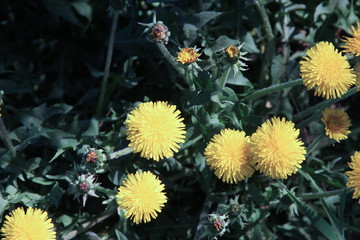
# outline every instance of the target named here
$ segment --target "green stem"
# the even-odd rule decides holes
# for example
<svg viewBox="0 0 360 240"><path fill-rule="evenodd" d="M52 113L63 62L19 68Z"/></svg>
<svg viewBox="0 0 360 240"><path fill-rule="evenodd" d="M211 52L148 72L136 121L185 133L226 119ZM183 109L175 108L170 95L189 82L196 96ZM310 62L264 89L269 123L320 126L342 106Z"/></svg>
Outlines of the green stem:
<svg viewBox="0 0 360 240"><path fill-rule="evenodd" d="M109 160L121 157L126 155L132 153L134 149L129 147L128 146L127 148L114 152L110 154L109 155Z"/></svg>
<svg viewBox="0 0 360 240"><path fill-rule="evenodd" d="M302 84L302 79L297 79L292 81L291 81L275 85L271 86L267 88L261 89L254 92L250 95L246 97L245 98L246 101L251 101L271 93L274 92L285 89L286 88L297 86Z"/></svg>
<svg viewBox="0 0 360 240"><path fill-rule="evenodd" d="M9 137L5 126L3 121L1 117L0 118L0 130L3 140L6 145L8 149L11 153L12 157L15 158L16 156L16 152L12 143Z"/></svg>
<svg viewBox="0 0 360 240"><path fill-rule="evenodd" d="M270 72L271 63L273 58L275 54L275 42L273 33L269 18L266 12L266 10L263 4L257 0L255 2L255 6L260 14L262 21L264 26L265 34L267 41L266 54L265 52L266 63L262 66L268 66L267 72ZM260 87L264 86L265 75L264 72L264 67L262 69L261 79L260 77L259 85Z"/></svg>
<svg viewBox="0 0 360 240"><path fill-rule="evenodd" d="M183 68L179 67L179 65L177 61L175 59L170 53L164 44L163 42L159 43L157 42L156 44L160 51L167 60L174 68L184 79L185 77L185 70Z"/></svg>
<svg viewBox="0 0 360 240"><path fill-rule="evenodd" d="M313 193L305 193L298 196L298 197L304 199L302 200L312 199L316 199L323 198L327 197L340 195L344 194L344 189L339 189L341 190L336 190L323 192ZM350 189L345 190L348 192L350 192Z"/></svg>
<svg viewBox="0 0 360 240"><path fill-rule="evenodd" d="M104 103L107 85L108 78L110 73L110 69L112 57L114 43L115 37L115 33L117 25L119 13L119 11L115 11L113 14L111 30L110 29L109 43L107 53L106 61L104 71L104 73L101 86L100 94L96 110L96 115L98 116L102 113Z"/></svg>
<svg viewBox="0 0 360 240"><path fill-rule="evenodd" d="M331 105L347 98L356 93L356 87L355 87L351 89L345 94L340 98L334 100L332 99L325 102L327 104L324 104L324 102L318 104L314 106L315 108L312 109L312 113L314 113L314 114L305 120L296 125L296 128L302 129L303 128L310 124L313 121L319 119L322 114L322 110L326 108L331 106Z"/></svg>
<svg viewBox="0 0 360 240"><path fill-rule="evenodd" d="M302 112L295 115L293 119L294 123L295 122L308 116L315 112L321 111L326 108L332 105L333 104L345 99L351 96L357 92L357 87L354 87L349 90L340 98L334 99L330 99L323 102L318 103L318 104L307 109Z"/></svg>
<svg viewBox="0 0 360 240"><path fill-rule="evenodd" d="M322 133L307 147L306 151L307 149L306 157L315 149L322 139L323 135L323 133Z"/></svg>
<svg viewBox="0 0 360 240"><path fill-rule="evenodd" d="M224 88L229 75L231 70L231 67L228 67L228 68L224 74L223 75L221 79L220 87L223 89Z"/></svg>
<svg viewBox="0 0 360 240"><path fill-rule="evenodd" d="M61 238L61 240L68 240L72 239L78 235L88 230L97 224L103 221L111 216L116 213L116 208L109 210L102 213L99 217L95 219L84 223L77 228L77 229L70 232Z"/></svg>

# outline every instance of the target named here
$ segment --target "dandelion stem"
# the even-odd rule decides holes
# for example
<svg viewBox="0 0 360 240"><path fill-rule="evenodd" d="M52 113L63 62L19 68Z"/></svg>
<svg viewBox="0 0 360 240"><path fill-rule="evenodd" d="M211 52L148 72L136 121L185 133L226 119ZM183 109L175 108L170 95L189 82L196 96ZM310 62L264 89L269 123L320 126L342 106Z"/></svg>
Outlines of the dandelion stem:
<svg viewBox="0 0 360 240"><path fill-rule="evenodd" d="M103 221L111 216L116 212L116 208L109 210L102 213L101 216L94 220L90 221L84 223L77 229L70 232L61 238L61 240L69 240L74 238L78 235L88 230L97 224Z"/></svg>
<svg viewBox="0 0 360 240"><path fill-rule="evenodd" d="M9 137L5 126L3 121L1 117L0 118L0 130L3 140L6 145L8 149L11 153L12 157L15 158L16 156L16 152L12 143Z"/></svg>
<svg viewBox="0 0 360 240"><path fill-rule="evenodd" d="M264 5L257 0L256 2L255 0L255 5L262 19L263 24L267 41L267 45L265 57L266 57L266 63L262 65L271 67L271 62L275 54L275 44L274 37L272 29L269 18L266 12ZM263 67L260 75L261 77L259 81L259 85L261 88L264 84L265 75L264 72L264 67ZM267 69L268 72L270 72L270 69Z"/></svg>
<svg viewBox="0 0 360 240"><path fill-rule="evenodd" d="M208 220L208 213L212 204L208 197L206 197L204 202L203 205L202 210L199 217L199 221L194 238L194 240L199 240L201 239L201 235L204 229L204 223L205 225L207 218Z"/></svg>
<svg viewBox="0 0 360 240"><path fill-rule="evenodd" d="M254 100L256 99L271 93L274 92L285 89L286 88L297 86L302 84L302 79L297 79L295 80L279 84L274 85L267 88L261 89L254 92L250 95L244 98L246 99L243 100L248 101Z"/></svg>
<svg viewBox="0 0 360 240"><path fill-rule="evenodd" d="M156 44L160 51L167 60L174 68L184 79L185 77L185 70L179 67L178 63L175 59L170 53L164 44L165 43L156 43Z"/></svg>
<svg viewBox="0 0 360 240"><path fill-rule="evenodd" d="M221 81L220 85L222 89L224 88L229 75L231 70L231 67L228 67L228 68L224 74L223 75L221 79Z"/></svg>
<svg viewBox="0 0 360 240"><path fill-rule="evenodd" d="M322 140L323 134L322 132L307 148L306 158L312 151L313 151L320 142Z"/></svg>
<svg viewBox="0 0 360 240"><path fill-rule="evenodd" d="M112 24L110 32L109 41L106 60L102 82L99 99L98 102L96 110L96 115L98 116L102 113L104 103L107 85L107 83L110 71L113 49L115 37L115 33L117 25L119 13L119 11L114 11L112 20Z"/></svg>
<svg viewBox="0 0 360 240"><path fill-rule="evenodd" d="M109 155L109 160L121 157L126 155L132 153L134 149L129 147L128 146L127 148L114 152L110 154Z"/></svg>
<svg viewBox="0 0 360 240"><path fill-rule="evenodd" d="M293 121L297 121L306 117L310 115L315 112L319 112L335 103L336 103L349 97L356 93L357 92L356 88L358 87L353 87L348 91L340 98L327 100L319 103L318 104L307 109L302 112L299 113L294 116Z"/></svg>
<svg viewBox="0 0 360 240"><path fill-rule="evenodd" d="M298 196L300 198L304 200L309 199L317 199L327 197L340 195L344 194L344 189L341 189L337 190L323 192L313 193L304 193ZM346 189L346 192L350 192L350 189Z"/></svg>

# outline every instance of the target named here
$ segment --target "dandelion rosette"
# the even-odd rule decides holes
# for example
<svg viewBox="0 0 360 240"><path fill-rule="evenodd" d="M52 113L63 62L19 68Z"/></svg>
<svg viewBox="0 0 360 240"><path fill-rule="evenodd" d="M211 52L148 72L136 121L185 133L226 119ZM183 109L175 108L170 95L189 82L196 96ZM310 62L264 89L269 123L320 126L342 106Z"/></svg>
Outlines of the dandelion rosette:
<svg viewBox="0 0 360 240"><path fill-rule="evenodd" d="M180 148L179 143L183 143L185 138L185 126L183 122L183 118L180 117L180 111L176 110L176 106L170 105L166 102L159 101L157 102L148 102L140 104L139 106L129 113L128 118L125 123L127 128L126 135L127 133L127 138L130 142L129 147L133 148L135 152L140 152L141 157L144 157L148 159L153 158L156 162L160 159L172 157L177 150Z"/></svg>
<svg viewBox="0 0 360 240"><path fill-rule="evenodd" d="M352 157L351 155L351 162L348 163L349 166L351 170L344 173L348 176L348 182L347 180L346 186L350 188L353 188L354 192L352 197L353 199L358 198L360 197L360 152L358 151L356 151ZM360 203L360 198L359 200L359 205Z"/></svg>
<svg viewBox="0 0 360 240"><path fill-rule="evenodd" d="M226 130L221 130L220 134L215 134L206 148L204 153L206 160L207 164L209 165L211 170L215 170L215 175L224 182L229 183L236 183L252 176L254 172L254 170L250 164L250 137L245 136L245 132L236 130L228 129L224 129Z"/></svg>
<svg viewBox="0 0 360 240"><path fill-rule="evenodd" d="M285 120L285 118L274 117L270 120L268 120L262 124L251 137L251 151L253 155L251 163L255 165L256 169L268 176L274 179L276 178L285 179L294 173L296 173L301 166L300 164L305 160L305 155L306 151L302 141L298 138L299 134L299 130L294 128L294 123Z"/></svg>
<svg viewBox="0 0 360 240"><path fill-rule="evenodd" d="M1 232L4 240L34 240L32 239L41 240L56 240L56 233L54 229L54 225L51 220L48 216L47 212L40 209L34 209L31 207L27 208L26 214L22 207L19 207L6 216Z"/></svg>
<svg viewBox="0 0 360 240"><path fill-rule="evenodd" d="M148 171L146 172L139 171L134 174L128 174L126 179L121 183L124 185L119 187L117 196L117 201L121 209L125 209L125 217L131 219L134 223L138 224L141 222L145 223L151 221L152 218L155 219L162 209L167 201L167 197L163 191L164 189L164 185L155 175Z"/></svg>
<svg viewBox="0 0 360 240"><path fill-rule="evenodd" d="M192 48L182 48L180 52L178 54L177 61L181 62L182 64L186 64L195 63L198 58L200 54L198 53L197 53L196 49Z"/></svg>
<svg viewBox="0 0 360 240"><path fill-rule="evenodd" d="M355 29L352 25L351 28L350 33L352 37L344 37L346 38L341 40L346 44L341 47L345 50L342 51L345 52L349 53L350 57L352 55L359 56L360 54L360 26L358 21L357 24L357 29Z"/></svg>
<svg viewBox="0 0 360 240"><path fill-rule="evenodd" d="M326 108L322 113L323 115L321 120L325 125L325 132L327 136L331 139L338 141L345 139L347 139L347 135L351 132L349 129L350 125L351 127L351 122L348 115L344 110L340 108L336 109L329 107L331 108Z"/></svg>
<svg viewBox="0 0 360 240"><path fill-rule="evenodd" d="M304 84L307 88L309 90L315 87L315 96L319 96L326 97L326 99L340 97L355 83L356 77L345 56L341 55L331 42L320 42L306 52L307 56L304 57L305 61L300 61L300 75L302 78Z"/></svg>

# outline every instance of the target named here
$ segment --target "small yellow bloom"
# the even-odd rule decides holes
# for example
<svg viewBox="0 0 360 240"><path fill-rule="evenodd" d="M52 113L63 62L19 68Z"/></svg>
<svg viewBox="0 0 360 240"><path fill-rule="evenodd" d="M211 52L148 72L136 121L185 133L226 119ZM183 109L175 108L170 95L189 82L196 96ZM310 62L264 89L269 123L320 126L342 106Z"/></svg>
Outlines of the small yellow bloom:
<svg viewBox="0 0 360 240"><path fill-rule="evenodd" d="M349 163L348 164L351 169L350 171L345 172L345 173L348 177L348 182L347 180L346 186L350 188L353 188L354 192L353 196L352 197L353 199L358 198L360 197L360 152L358 151L357 150L351 158L351 162ZM360 203L360 198L359 200L359 205Z"/></svg>
<svg viewBox="0 0 360 240"><path fill-rule="evenodd" d="M253 155L252 164L256 164L256 169L265 174L265 175L274 179L276 178L285 179L294 173L296 173L301 166L300 164L305 160L305 155L306 151L302 141L298 138L299 134L299 130L294 128L294 123L287 121L283 118L273 117L272 119L267 121L261 125L251 137L251 152Z"/></svg>
<svg viewBox="0 0 360 240"><path fill-rule="evenodd" d="M331 139L335 139L333 140L339 141L347 138L347 135L351 132L348 128L352 125L351 124L348 114L342 109L336 109L329 107L331 108L327 108L322 112L323 116L321 120L325 124L325 128L326 134Z"/></svg>
<svg viewBox="0 0 360 240"><path fill-rule="evenodd" d="M343 52L346 52L350 54L350 56L352 55L359 56L360 54L360 29L359 22L357 22L357 29L356 29L352 26L351 25L350 35L351 33L352 37L344 37L346 38L341 41L345 42L345 45L341 47L344 48Z"/></svg>
<svg viewBox="0 0 360 240"><path fill-rule="evenodd" d="M11 212L10 215L6 216L1 232L4 240L56 240L56 233L54 229L54 225L51 220L48 216L47 212L39 209L34 209L31 207L27 208L26 214L22 207L19 207Z"/></svg>
<svg viewBox="0 0 360 240"><path fill-rule="evenodd" d="M225 50L229 58L233 59L238 57L239 55L239 50L231 44L225 49L227 50Z"/></svg>
<svg viewBox="0 0 360 240"><path fill-rule="evenodd" d="M360 64L358 63L355 68L356 82L355 84L357 88L357 91L360 91Z"/></svg>
<svg viewBox="0 0 360 240"><path fill-rule="evenodd" d="M302 77L304 85L310 90L314 87L316 87L315 92L315 96L319 96L326 97L326 99L340 97L355 83L356 77L345 56L341 55L331 42L320 42L306 52L307 57L304 57L305 61L300 61L300 76Z"/></svg>
<svg viewBox="0 0 360 240"><path fill-rule="evenodd" d="M215 169L215 175L224 182L229 183L236 183L252 176L254 171L250 164L250 138L247 136L245 136L245 132L236 130L228 129L224 129L226 130L221 130L220 134L215 134L206 148L204 153L206 160L208 166L209 164L211 170Z"/></svg>
<svg viewBox="0 0 360 240"><path fill-rule="evenodd" d="M123 186L118 187L117 201L121 209L125 209L125 217L131 219L134 223L138 224L141 222L147 223L153 218L155 219L162 209L167 201L167 197L163 191L164 189L164 185L155 175L148 171L144 172L139 171L134 174L129 174L126 179L122 182Z"/></svg>
<svg viewBox="0 0 360 240"><path fill-rule="evenodd" d="M140 152L141 157L149 159L151 158L158 162L160 159L172 157L177 150L180 148L179 143L183 143L185 138L185 126L183 122L183 118L180 117L180 111L176 110L176 106L170 105L166 102L159 101L157 102L148 102L139 104L139 106L129 113L128 118L125 123L127 128L126 135L127 133L127 138L130 142L129 147L134 148L134 152Z"/></svg>
<svg viewBox="0 0 360 240"><path fill-rule="evenodd" d="M190 48L183 48L178 54L177 61L181 62L183 64L187 64L196 62L197 59L199 55L195 50L196 49Z"/></svg>

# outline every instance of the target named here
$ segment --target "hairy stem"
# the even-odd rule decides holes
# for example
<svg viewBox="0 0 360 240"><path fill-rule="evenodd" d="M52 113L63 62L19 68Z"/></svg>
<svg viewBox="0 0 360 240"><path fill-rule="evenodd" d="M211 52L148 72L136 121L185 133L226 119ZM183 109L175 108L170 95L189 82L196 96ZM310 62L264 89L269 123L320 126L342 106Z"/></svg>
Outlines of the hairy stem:
<svg viewBox="0 0 360 240"><path fill-rule="evenodd" d="M165 43L156 43L156 44L160 51L167 60L174 68L184 79L185 77L185 71L184 69L179 67L178 63L175 59L170 53L164 44Z"/></svg>
<svg viewBox="0 0 360 240"><path fill-rule="evenodd" d="M248 101L254 100L256 99L266 95L277 91L282 90L286 88L297 86L302 84L302 79L297 79L292 81L291 81L275 85L271 86L267 88L261 89L254 92L250 95L244 98L246 99L243 100Z"/></svg>
<svg viewBox="0 0 360 240"><path fill-rule="evenodd" d="M134 149L129 147L126 148L115 152L114 152L110 154L109 155L109 160L121 157L122 156L124 156L133 152Z"/></svg>
<svg viewBox="0 0 360 240"><path fill-rule="evenodd" d="M108 211L103 212L100 217L97 218L91 221L86 222L84 223L79 227L77 229L70 232L61 238L61 240L68 240L72 239L78 235L88 230L97 224L103 221L111 216L116 212L116 208L113 209Z"/></svg>

